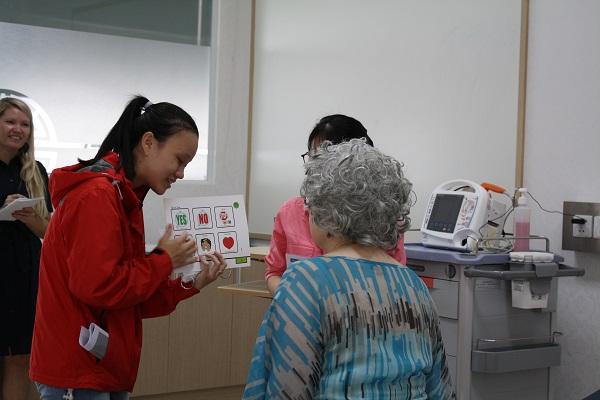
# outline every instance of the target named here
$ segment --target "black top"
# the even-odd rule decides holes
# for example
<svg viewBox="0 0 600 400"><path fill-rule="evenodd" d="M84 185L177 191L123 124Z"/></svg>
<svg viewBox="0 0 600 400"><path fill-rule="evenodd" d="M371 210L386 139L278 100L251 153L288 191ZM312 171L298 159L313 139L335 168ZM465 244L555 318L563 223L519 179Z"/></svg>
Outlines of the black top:
<svg viewBox="0 0 600 400"><path fill-rule="evenodd" d="M0 221L0 263L2 271L2 279L0 279L0 320L4 326L0 330L0 356L23 354L29 354L34 323L38 280L39 263L41 248L41 240L37 237L20 221ZM29 197L25 184L20 177L21 163L20 158L16 157L8 165L0 160L0 206L4 204L7 195L18 193ZM48 211L52 210L48 188L48 179L46 169L38 162L37 164L45 184L45 198Z"/></svg>
<svg viewBox="0 0 600 400"><path fill-rule="evenodd" d="M21 221L0 221L0 252L3 266L11 268L17 267L23 272L38 268L41 245L40 239L33 234ZM17 193L30 197L25 184L20 177L21 163L20 157L16 156L8 165L0 160L0 206L3 205L8 195ZM48 188L48 176L46 170L40 162L36 162L45 184L45 194L46 206L49 212L53 211Z"/></svg>

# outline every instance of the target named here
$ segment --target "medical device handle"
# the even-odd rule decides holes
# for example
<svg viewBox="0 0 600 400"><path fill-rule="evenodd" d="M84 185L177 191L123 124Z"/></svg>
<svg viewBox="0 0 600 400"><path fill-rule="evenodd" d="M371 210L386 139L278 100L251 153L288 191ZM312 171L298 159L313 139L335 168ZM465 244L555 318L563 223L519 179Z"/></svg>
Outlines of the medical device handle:
<svg viewBox="0 0 600 400"><path fill-rule="evenodd" d="M473 181L464 179L453 179L455 180L450 180L442 183L436 187L434 191L440 191L444 190L449 191L458 191L458 189L469 187L474 191L480 193L486 193L485 189L479 184Z"/></svg>
<svg viewBox="0 0 600 400"><path fill-rule="evenodd" d="M541 267L545 264L552 264L557 266L554 271L549 273L547 269L543 268L539 271L534 270L524 271L517 271L505 270L501 271L495 270L486 270L473 267L466 268L464 271L464 275L469 278L487 278L499 280L524 280L544 278L555 277L561 277L580 276L584 275L585 271L583 268L572 267L564 264L546 263L533 263L537 267Z"/></svg>

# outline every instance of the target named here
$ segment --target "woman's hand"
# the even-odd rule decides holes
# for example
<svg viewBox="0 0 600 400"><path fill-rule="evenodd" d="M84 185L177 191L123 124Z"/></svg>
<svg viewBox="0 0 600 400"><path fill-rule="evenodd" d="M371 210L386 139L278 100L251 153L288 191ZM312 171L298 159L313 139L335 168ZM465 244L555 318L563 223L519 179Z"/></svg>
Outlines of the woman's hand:
<svg viewBox="0 0 600 400"><path fill-rule="evenodd" d="M46 218L44 218L37 213L33 207L27 207L20 210L13 212L12 215L15 219L21 222L26 225L29 230L35 235L40 238L44 237L49 220ZM6 199L4 204L5 206L11 203L17 199L25 196L19 194L10 194Z"/></svg>
<svg viewBox="0 0 600 400"><path fill-rule="evenodd" d="M227 266L223 256L217 252L201 255L199 259L202 269L194 281L194 286L197 290L201 290L201 289L215 280L221 275Z"/></svg>
<svg viewBox="0 0 600 400"><path fill-rule="evenodd" d="M14 211L12 214L13 217L27 225L33 223L38 216L37 212L31 207L27 207L20 210Z"/></svg>
<svg viewBox="0 0 600 400"><path fill-rule="evenodd" d="M166 252L171 258L173 269L196 262L198 260L195 256L197 249L195 241L191 236L186 233L181 236L171 239L173 228L171 224L169 224L165 232L159 241L158 247Z"/></svg>
<svg viewBox="0 0 600 400"><path fill-rule="evenodd" d="M24 197L23 195L19 194L12 194L7 196L3 205L3 207L6 206L14 201L19 198Z"/></svg>
<svg viewBox="0 0 600 400"><path fill-rule="evenodd" d="M270 277L269 277L267 281L267 287L271 294L274 295L279 285L281 280L281 276L278 276L274 275Z"/></svg>

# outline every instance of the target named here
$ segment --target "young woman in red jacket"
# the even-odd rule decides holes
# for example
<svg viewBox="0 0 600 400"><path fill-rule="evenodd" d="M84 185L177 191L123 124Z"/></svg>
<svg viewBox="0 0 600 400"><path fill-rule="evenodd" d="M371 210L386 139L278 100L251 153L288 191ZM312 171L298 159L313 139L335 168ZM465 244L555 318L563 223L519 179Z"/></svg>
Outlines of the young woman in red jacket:
<svg viewBox="0 0 600 400"><path fill-rule="evenodd" d="M42 399L126 399L133 388L138 370L142 339L142 319L165 315L173 311L178 302L191 296L216 279L226 266L223 256L216 253L201 257L202 270L190 288L185 288L180 281L168 279L173 269L195 261L196 244L184 236L170 240L170 226L150 255L145 253L142 201L149 190L161 195L178 179L183 178L186 165L194 158L198 143L198 130L192 118L184 110L170 103L153 103L139 95L127 105L120 118L104 140L95 158L53 171L50 180L50 189L55 211L47 230L42 249L39 290L31 357L30 376L36 383ZM109 333L108 344L103 355L88 351L79 344L80 330L93 323Z"/></svg>

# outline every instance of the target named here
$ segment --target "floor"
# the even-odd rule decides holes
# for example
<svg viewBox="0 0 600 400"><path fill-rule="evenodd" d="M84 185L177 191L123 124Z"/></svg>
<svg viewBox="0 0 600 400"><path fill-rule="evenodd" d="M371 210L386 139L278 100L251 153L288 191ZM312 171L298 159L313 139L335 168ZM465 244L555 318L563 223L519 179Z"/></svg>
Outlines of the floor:
<svg viewBox="0 0 600 400"><path fill-rule="evenodd" d="M130 399L141 400L238 400L241 398L244 386L235 386L233 387L229 387L196 391L182 392L148 396L133 397Z"/></svg>
<svg viewBox="0 0 600 400"><path fill-rule="evenodd" d="M244 386L235 386L233 387L229 387L214 389L164 394L158 395L131 397L132 400L238 400L241 398ZM32 386L28 400L40 400L36 389Z"/></svg>

